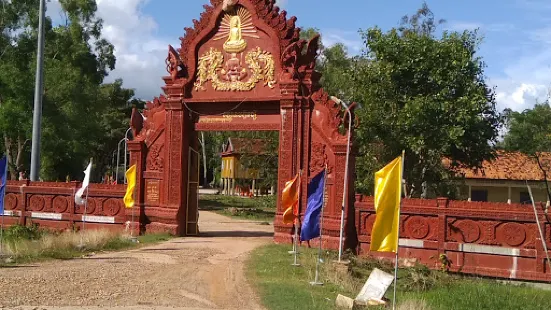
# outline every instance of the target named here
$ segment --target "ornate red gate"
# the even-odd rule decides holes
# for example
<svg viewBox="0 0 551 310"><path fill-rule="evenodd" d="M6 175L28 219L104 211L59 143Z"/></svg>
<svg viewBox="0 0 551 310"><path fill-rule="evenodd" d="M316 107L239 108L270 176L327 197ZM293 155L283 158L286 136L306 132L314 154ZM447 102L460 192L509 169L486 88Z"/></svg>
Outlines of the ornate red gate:
<svg viewBox="0 0 551 310"><path fill-rule="evenodd" d="M336 103L330 100L319 84L320 75L314 70L318 50L319 36L307 41L300 39L300 29L295 26L296 17L287 19L286 13L274 5L275 0L245 0L233 1L211 0L211 5L205 5L205 11L191 29L187 28L178 50L170 46L167 61L168 76L164 77L163 95L148 103L143 117L135 110L131 123L136 137L129 145L131 152L131 162L137 164L139 174L137 201L142 207L140 219L141 229L151 231L168 231L184 236L197 234L197 195L189 175L199 161L190 149L198 150L196 131L259 130L276 130L280 131L278 190L301 169L304 173L301 181L302 187L306 189L308 180L328 164L327 199L324 232L329 246L336 248L338 244L341 206L343 195L347 145L346 136L338 132L342 122L342 111ZM354 187L351 181L345 205L346 240L347 247L355 247L356 241L354 214ZM283 211L278 204L275 226L275 240L281 242L290 240L292 226L282 224L281 217ZM301 199L302 213L306 207L307 193L303 190ZM349 169L354 172L353 157Z"/></svg>

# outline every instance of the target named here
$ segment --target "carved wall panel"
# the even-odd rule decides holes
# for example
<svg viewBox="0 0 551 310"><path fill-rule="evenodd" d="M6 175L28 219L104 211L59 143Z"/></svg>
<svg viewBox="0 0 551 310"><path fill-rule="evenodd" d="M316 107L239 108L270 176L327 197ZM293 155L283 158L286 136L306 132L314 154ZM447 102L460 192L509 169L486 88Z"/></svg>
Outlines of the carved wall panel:
<svg viewBox="0 0 551 310"><path fill-rule="evenodd" d="M519 205L511 205L504 203L472 203L463 201L405 199L402 201L400 237L402 240L400 248L400 257L416 259L432 268L439 269L442 265L441 257L447 257L450 271L502 278L545 281L551 282L551 271L546 270L545 254L534 217L533 210ZM357 195L355 204L357 219L356 224L359 242L358 252L363 255L386 258L385 253L369 252L371 232L376 217L372 197ZM551 235L547 232L545 242L551 245ZM543 217L541 210L539 216Z"/></svg>
<svg viewBox="0 0 551 310"><path fill-rule="evenodd" d="M17 208L18 198L16 194L9 194L9 193L5 195L5 210L14 210Z"/></svg>

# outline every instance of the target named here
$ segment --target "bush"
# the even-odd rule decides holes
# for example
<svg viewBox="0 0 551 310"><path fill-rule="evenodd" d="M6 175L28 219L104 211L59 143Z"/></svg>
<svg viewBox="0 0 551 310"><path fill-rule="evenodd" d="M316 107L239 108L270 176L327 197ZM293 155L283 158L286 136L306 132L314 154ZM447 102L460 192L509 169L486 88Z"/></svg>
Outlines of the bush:
<svg viewBox="0 0 551 310"><path fill-rule="evenodd" d="M4 237L7 241L30 240L37 240L41 238L44 234L37 224L33 224L30 226L14 225L4 230Z"/></svg>

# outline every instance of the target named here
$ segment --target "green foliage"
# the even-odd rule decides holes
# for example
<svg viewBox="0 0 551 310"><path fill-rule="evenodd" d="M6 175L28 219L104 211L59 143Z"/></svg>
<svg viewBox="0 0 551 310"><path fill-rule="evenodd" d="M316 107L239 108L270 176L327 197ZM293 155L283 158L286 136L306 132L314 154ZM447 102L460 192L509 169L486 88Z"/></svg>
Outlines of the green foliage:
<svg viewBox="0 0 551 310"><path fill-rule="evenodd" d="M478 167L484 159L492 158L502 119L496 108L494 92L487 85L484 79L484 62L476 54L480 41L477 31L451 32L444 31L441 37L436 37L435 32L441 21L436 21L430 9L424 5L417 13L410 17L405 17L400 27L384 32L377 26L360 32L365 44L364 54L355 58L347 58L346 54L338 53L328 55L337 59L325 72L324 87L344 99L361 103L361 108L356 111L361 123L356 131L355 142L358 151L356 188L363 193L372 193L374 172L401 154L402 149L406 151L405 177L408 184L408 195L416 197L427 197L435 194L453 196L455 187L449 184L453 176L442 166L442 159L447 157L453 161L471 167Z"/></svg>
<svg viewBox="0 0 551 310"><path fill-rule="evenodd" d="M259 179L257 182L257 188L276 186L278 175L278 161L279 139L279 133L270 131L239 131L237 132L205 132L205 151L207 159L207 169L211 169L216 174L215 184L219 184L220 180L222 145L228 142L228 138L239 138L250 139L243 147L243 153L240 158L240 162L244 169L258 169L259 175ZM262 153L258 154L251 151L253 147L254 139L259 139L265 141L266 147Z"/></svg>
<svg viewBox="0 0 551 310"><path fill-rule="evenodd" d="M247 275L257 289L264 306L268 309L334 309L334 300L339 293L354 298L375 267L392 274L394 269L392 263L366 258L353 258L348 268L341 268L337 265L332 265L331 261L337 256L334 252L325 252L320 276L325 286L313 287L307 282L313 280L317 253L317 249L301 248L299 260L302 266L298 268L291 266L291 258L287 252L292 245L267 245L253 251L247 265ZM501 284L494 281L485 279L465 278L431 270L423 266L416 266L412 268L399 268L397 293L398 309L421 309L417 307L405 307L412 301L425 301L429 309L455 309L460 310L483 309L541 309L546 307L551 297L551 292L528 287ZM391 286L385 295L392 300L393 287Z"/></svg>
<svg viewBox="0 0 551 310"><path fill-rule="evenodd" d="M114 46L101 37L102 20L96 17L96 0L61 0L60 3L67 19L59 25L53 25L50 19L46 19L45 34L46 40L44 60L44 85L41 160L41 178L45 180L65 180L67 176L80 179L89 157L95 157L94 179L98 180L111 162L111 154L127 128L131 109L129 102L135 94L132 90L124 89L120 80L110 84L103 84L104 79L115 66ZM11 177L15 179L18 171L28 171L34 92L34 83L38 18L37 11L39 0L0 0L2 8L0 12L0 103L0 131L2 135L2 147L9 157Z"/></svg>
<svg viewBox="0 0 551 310"><path fill-rule="evenodd" d="M4 238L9 242L15 242L21 240L38 240L43 236L44 232L40 229L38 225L34 224L29 226L15 225L11 226L4 230Z"/></svg>
<svg viewBox="0 0 551 310"><path fill-rule="evenodd" d="M535 154L538 152L551 152L551 121L551 108L548 102L536 104L532 109L527 109L521 112L517 112L509 110L505 111L507 118L507 125L508 131L503 140L500 146L509 151L520 151L527 154Z"/></svg>

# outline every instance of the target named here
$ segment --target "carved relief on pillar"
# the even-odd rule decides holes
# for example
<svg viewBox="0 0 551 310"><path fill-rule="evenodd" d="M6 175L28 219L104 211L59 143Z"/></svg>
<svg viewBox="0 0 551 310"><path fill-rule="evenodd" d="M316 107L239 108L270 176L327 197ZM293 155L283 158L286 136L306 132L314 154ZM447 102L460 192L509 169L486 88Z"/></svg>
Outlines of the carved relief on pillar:
<svg viewBox="0 0 551 310"><path fill-rule="evenodd" d="M146 171L154 171L163 172L164 168L164 146L162 142L155 143L155 144L149 148L146 163Z"/></svg>
<svg viewBox="0 0 551 310"><path fill-rule="evenodd" d="M182 156L188 156L183 154L183 144L182 146L183 138L183 130L184 114L182 110L171 110L169 116L167 123L169 124L169 138L168 163L169 167L167 171L165 171L165 176L168 181L167 201L169 206L173 208L179 208L179 207L183 200L182 193L182 178L183 180L182 171L183 167Z"/></svg>

